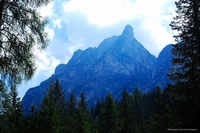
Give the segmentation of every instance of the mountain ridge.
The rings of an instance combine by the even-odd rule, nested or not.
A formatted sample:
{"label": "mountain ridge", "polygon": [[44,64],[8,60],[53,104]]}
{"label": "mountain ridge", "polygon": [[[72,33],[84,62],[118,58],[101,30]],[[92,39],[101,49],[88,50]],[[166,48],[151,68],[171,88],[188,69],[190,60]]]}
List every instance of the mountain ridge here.
{"label": "mountain ridge", "polygon": [[[100,43],[98,47],[91,48],[91,47],[84,50],[78,50],[74,53],[72,57],[67,64],[60,64],[55,68],[55,72],[51,77],[44,81],[38,86],[29,89],[26,93],[22,100],[22,103],[25,107],[25,111],[28,112],[28,109],[32,103],[33,104],[39,105],[42,99],[45,94],[49,84],[52,80],[59,79],[61,84],[64,88],[64,93],[67,95],[73,90],[77,96],[83,91],[84,91],[90,105],[95,104],[95,101],[99,98],[105,97],[106,93],[112,93],[117,98],[119,97],[123,88],[127,88],[127,91],[130,92],[137,87],[141,89],[142,91],[147,92],[155,88],[152,87],[156,85],[166,86],[167,82],[165,75],[162,74],[166,72],[165,66],[170,66],[168,61],[171,57],[166,57],[161,54],[157,58],[148,51],[142,44],[138,42],[134,36],[133,28],[129,25],[127,25],[120,36],[113,36],[109,38],[105,39]],[[158,76],[163,77],[162,82],[159,82],[155,77]],[[167,46],[160,53],[169,51]],[[158,62],[165,61],[164,67]],[[159,73],[156,69],[160,67],[161,68]]]}

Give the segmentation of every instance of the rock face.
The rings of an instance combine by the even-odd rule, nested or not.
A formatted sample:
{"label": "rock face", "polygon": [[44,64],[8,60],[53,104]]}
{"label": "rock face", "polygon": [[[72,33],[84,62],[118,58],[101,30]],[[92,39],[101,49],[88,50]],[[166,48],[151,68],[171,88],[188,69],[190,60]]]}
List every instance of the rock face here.
{"label": "rock face", "polygon": [[160,53],[156,61],[155,68],[154,72],[153,70],[152,78],[151,82],[148,84],[151,84],[152,87],[159,85],[161,88],[165,88],[167,84],[165,83],[170,83],[170,81],[168,77],[167,78],[167,73],[169,73],[169,68],[172,68],[172,63],[171,65],[170,61],[172,58],[172,54],[171,54],[173,46],[171,44],[166,46],[165,46],[161,52]]}
{"label": "rock face", "polygon": [[133,28],[128,24],[120,36],[113,36],[102,41],[97,48],[89,48],[85,50],[77,50],[67,64],[61,64],[57,66],[53,75],[48,79],[42,82],[39,86],[29,89],[22,100],[26,114],[29,109],[31,104],[39,105],[41,101],[44,96],[49,84],[51,80],[59,79],[61,84],[64,88],[66,96],[73,90],[77,97],[83,90],[87,98],[89,105],[95,104],[96,100],[100,98],[105,97],[106,94],[111,93],[117,98],[119,98],[124,87],[126,88],[128,92],[132,91],[137,87],[146,92],[150,90],[155,88],[156,85],[159,85],[164,88],[169,81],[166,76],[166,72],[170,66],[171,53],[170,51],[172,47],[171,45],[166,46],[160,54],[158,58],[149,53],[149,51],[144,48],[142,44],[137,41],[134,37]]}

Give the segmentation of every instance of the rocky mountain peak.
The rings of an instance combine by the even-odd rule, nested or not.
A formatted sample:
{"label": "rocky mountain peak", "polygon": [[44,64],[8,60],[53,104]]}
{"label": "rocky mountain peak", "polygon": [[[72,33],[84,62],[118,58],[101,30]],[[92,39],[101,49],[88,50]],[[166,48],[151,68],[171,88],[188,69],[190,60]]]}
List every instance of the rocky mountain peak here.
{"label": "rocky mountain peak", "polygon": [[29,89],[22,100],[24,107],[25,112],[28,113],[32,104],[36,105],[38,106],[41,102],[51,81],[58,79],[63,87],[65,95],[69,95],[69,93],[73,90],[77,97],[81,92],[84,92],[87,98],[89,106],[94,105],[97,99],[100,99],[106,96],[106,94],[111,92],[115,98],[119,98],[124,87],[130,92],[136,87],[140,88],[143,92],[147,92],[153,89],[158,84],[163,87],[167,84],[168,80],[166,80],[166,72],[168,68],[169,64],[170,54],[170,50],[163,51],[164,55],[160,54],[158,59],[154,56],[140,43],[134,37],[133,29],[130,25],[126,25],[121,36],[113,36],[109,38],[105,39],[100,43],[98,47],[91,48],[91,47],[84,50],[77,50],[67,64],[61,64],[57,66],[54,74],[46,80],[42,82],[39,86]]}
{"label": "rocky mountain peak", "polygon": [[131,37],[133,37],[134,36],[133,29],[131,25],[126,25],[126,26],[123,31],[122,36]]}

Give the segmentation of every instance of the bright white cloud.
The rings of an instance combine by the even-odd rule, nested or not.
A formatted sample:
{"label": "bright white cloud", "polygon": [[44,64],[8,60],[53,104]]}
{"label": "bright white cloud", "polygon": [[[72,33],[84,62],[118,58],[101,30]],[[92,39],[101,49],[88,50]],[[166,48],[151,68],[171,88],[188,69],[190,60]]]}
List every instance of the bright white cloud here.
{"label": "bright white cloud", "polygon": [[53,29],[48,27],[47,28],[46,26],[45,31],[48,35],[49,40],[50,39],[53,39],[54,35],[55,34]]}
{"label": "bright white cloud", "polygon": [[105,26],[110,25],[119,21],[119,20],[123,20],[131,18],[133,15],[134,17],[134,10],[135,10],[134,6],[135,6],[131,1],[127,0],[122,1],[120,0],[72,0],[74,1],[66,2],[63,5],[63,7],[65,12],[76,12],[78,11],[86,15],[90,23],[100,26]]}
{"label": "bright white cloud", "polygon": [[157,16],[161,13],[166,2],[166,0],[137,0],[135,4],[136,8],[137,6],[136,10],[138,14],[143,15],[148,17]]}
{"label": "bright white cloud", "polygon": [[36,71],[33,78],[27,83],[23,83],[19,88],[19,95],[22,99],[23,96],[30,87],[34,87],[39,85],[40,82],[48,78],[54,73],[55,68],[59,63],[60,65],[60,61],[53,56],[49,53],[46,51],[38,51],[37,53],[37,57],[38,57],[36,61],[37,70]]}
{"label": "bright white cloud", "polygon": [[54,56],[48,55],[50,54],[45,51],[42,51],[44,52],[40,52],[38,55],[38,59],[37,62],[38,72],[41,71],[47,71],[47,76],[49,76],[49,73],[53,73],[56,66],[60,63],[59,60],[57,60]]}
{"label": "bright white cloud", "polygon": [[147,19],[146,21],[145,19],[143,23],[145,27],[144,28],[149,31],[149,36],[154,40],[154,44],[153,48],[152,45],[147,45],[147,49],[152,50],[151,52],[155,55],[155,51],[157,53],[156,55],[162,50],[164,46],[170,43],[173,43],[174,41],[173,37],[172,36],[168,31],[165,25],[164,27],[161,22],[160,24],[160,20],[154,19]]}
{"label": "bright white cloud", "polygon": [[61,24],[61,20],[60,19],[56,19],[53,23],[54,23],[54,27],[57,28],[61,28],[62,27]]}
{"label": "bright white cloud", "polygon": [[52,14],[52,12],[53,2],[52,2],[47,5],[40,8],[39,11],[40,12],[42,16],[47,17],[51,16]]}
{"label": "bright white cloud", "polygon": [[86,15],[90,23],[100,26],[104,26],[111,25],[122,20],[135,19],[143,17],[149,18],[150,17],[156,16],[160,16],[163,11],[163,6],[169,1],[173,1],[171,0],[135,0],[137,1],[133,2],[130,0],[71,0],[73,1],[65,2],[63,3],[63,7],[65,12],[67,13],[74,12],[80,12]]}
{"label": "bright white cloud", "polygon": [[[63,3],[64,12],[67,14],[71,14],[76,13],[80,15],[83,14],[86,16],[88,22],[99,27],[106,27],[120,23],[124,21],[131,23],[134,23],[135,20],[140,20],[141,25],[140,29],[143,29],[143,32],[148,32],[152,39],[154,44],[149,44],[142,40],[142,44],[153,54],[157,56],[161,49],[166,45],[174,42],[170,29],[169,24],[172,19],[173,12],[175,7],[174,4],[174,0],[136,0],[133,2],[130,0],[71,0],[71,1]],[[78,41],[76,37],[76,39],[71,38],[71,41]],[[73,34],[68,34],[71,36]],[[152,49],[152,45],[154,45],[153,47]],[[81,36],[78,37],[82,38]]]}

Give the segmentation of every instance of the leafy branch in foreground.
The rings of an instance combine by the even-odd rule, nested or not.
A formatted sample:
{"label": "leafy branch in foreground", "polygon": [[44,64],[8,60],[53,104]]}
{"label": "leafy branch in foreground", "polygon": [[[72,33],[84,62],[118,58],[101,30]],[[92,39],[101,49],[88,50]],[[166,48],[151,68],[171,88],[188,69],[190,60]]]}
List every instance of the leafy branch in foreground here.
{"label": "leafy branch in foreground", "polygon": [[10,81],[13,83],[18,84],[23,80],[29,80],[33,75],[36,69],[35,58],[36,60],[36,54],[35,52],[37,49],[42,50],[47,47],[47,34],[44,30],[47,23],[47,19],[42,17],[36,10],[40,7],[46,5],[53,0],[1,0],[0,3],[0,80],[5,81],[3,82]]}

